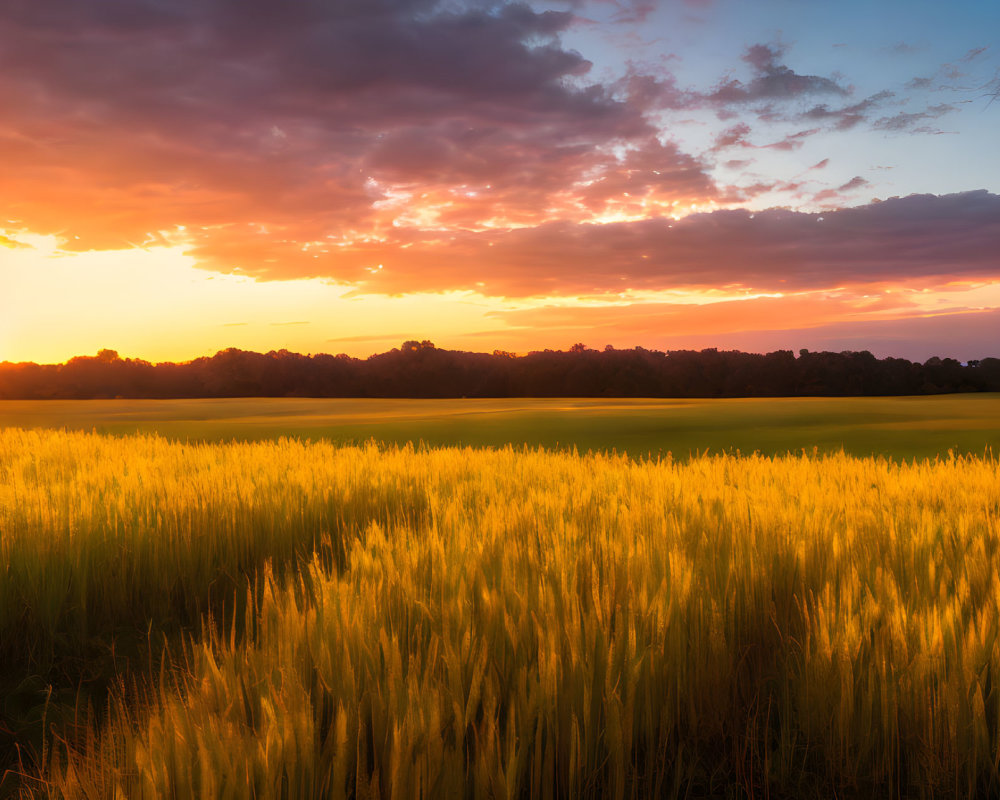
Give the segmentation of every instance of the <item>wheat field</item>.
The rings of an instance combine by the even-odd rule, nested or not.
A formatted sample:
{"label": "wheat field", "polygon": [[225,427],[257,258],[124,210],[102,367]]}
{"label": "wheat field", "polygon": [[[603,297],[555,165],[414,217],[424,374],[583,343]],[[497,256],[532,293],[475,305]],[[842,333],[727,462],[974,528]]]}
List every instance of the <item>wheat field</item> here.
{"label": "wheat field", "polygon": [[844,455],[718,456],[637,461],[620,456],[527,449],[352,447],[294,441],[190,445],[159,438],[9,429],[0,432],[0,679],[6,697],[1,728],[15,732],[4,785],[26,796],[99,797],[619,798],[753,796],[999,796],[1000,780],[1000,470],[994,458],[961,456],[909,462]]}

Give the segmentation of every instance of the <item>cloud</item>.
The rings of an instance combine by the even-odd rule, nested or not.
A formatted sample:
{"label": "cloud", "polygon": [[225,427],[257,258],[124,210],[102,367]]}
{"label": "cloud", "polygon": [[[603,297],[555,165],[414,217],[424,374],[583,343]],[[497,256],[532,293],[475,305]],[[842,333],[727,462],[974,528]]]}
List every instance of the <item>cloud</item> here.
{"label": "cloud", "polygon": [[779,62],[785,51],[783,47],[778,45],[755,44],[747,49],[742,60],[750,66],[753,76],[748,83],[732,78],[720,82],[705,98],[709,102],[720,105],[736,105],[764,101],[787,100],[814,94],[848,95],[848,89],[830,78],[820,76],[799,74]]}
{"label": "cloud", "polygon": [[[545,214],[577,217],[621,200],[593,189],[578,198],[573,187],[629,185],[653,203],[712,196],[716,190],[705,166],[672,144],[650,145],[655,129],[648,114],[677,92],[667,80],[634,75],[628,88],[590,78],[591,63],[559,40],[575,19],[571,11],[540,11],[523,4],[424,0],[270,1],[53,0],[44,4],[17,3],[0,6],[5,45],[0,54],[0,91],[5,113],[0,125],[0,157],[5,165],[0,204],[26,228],[63,233],[70,248],[105,248],[167,240],[183,225],[195,245],[240,257],[223,259],[229,268],[254,251],[245,266],[258,271],[283,259],[287,250],[361,237],[383,238],[397,226],[434,227],[532,223]],[[641,179],[628,164],[646,158],[658,163]]]}
{"label": "cloud", "polygon": [[820,104],[812,107],[799,117],[804,120],[830,122],[835,130],[842,131],[850,130],[868,119],[871,112],[895,96],[893,92],[885,90],[868,97],[861,101],[838,108],[831,109],[827,104]]}
{"label": "cloud", "polygon": [[[828,123],[836,131],[849,131],[864,123],[868,123],[871,129],[897,133],[941,133],[938,129],[924,124],[929,120],[937,119],[958,110],[957,105],[942,103],[928,106],[920,111],[901,111],[873,119],[876,112],[897,97],[893,91],[883,90],[858,102],[833,109],[828,104],[819,104],[797,116],[791,116],[793,120]],[[907,82],[906,88],[917,91],[928,91],[934,88],[934,81],[930,78],[918,78]],[[913,101],[908,98],[895,101],[899,105],[905,105]]]}
{"label": "cloud", "polygon": [[803,145],[806,139],[820,132],[821,128],[813,128],[811,129],[803,130],[787,135],[782,139],[776,142],[761,146],[762,148],[789,151],[800,149]]}
{"label": "cloud", "polygon": [[[782,115],[785,101],[832,100],[801,112],[791,133],[769,144],[753,145],[748,123],[730,124],[710,148],[794,150],[824,125],[847,131],[892,96],[886,91],[846,105],[847,88],[834,78],[801,74],[786,66],[784,47],[756,43],[743,54],[746,81],[727,78],[707,92],[680,88],[670,74],[630,69],[624,76],[594,77],[591,62],[565,44],[563,36],[578,21],[574,13],[485,0],[301,0],[280,4],[265,0],[51,0],[0,5],[5,47],[0,52],[0,157],[4,164],[0,203],[15,227],[62,235],[66,248],[100,249],[182,242],[203,267],[270,280],[309,276],[356,284],[363,291],[394,293],[462,289],[514,296],[733,283],[776,290],[905,272],[904,253],[916,271],[986,271],[980,234],[996,224],[977,215],[983,206],[996,215],[994,195],[906,198],[817,217],[790,211],[692,213],[768,190],[800,191],[800,183],[721,189],[711,177],[711,153],[698,157],[667,138],[660,113],[695,108]],[[881,118],[885,131],[917,130],[946,106],[934,107]],[[641,15],[649,4],[623,1],[620,9]]]}
{"label": "cloud", "polygon": [[929,107],[919,112],[899,112],[895,115],[883,117],[874,122],[872,126],[875,130],[879,130],[896,133],[902,132],[921,133],[934,133],[941,132],[936,127],[924,125],[925,121],[938,119],[958,109],[953,104],[938,104]]}
{"label": "cloud", "polygon": [[940,65],[933,74],[915,77],[906,84],[907,89],[926,91],[945,91],[967,93],[974,91],[976,81],[982,79],[983,69],[988,67],[988,62],[982,57],[992,49],[988,46],[979,46],[971,49],[958,58]]}
{"label": "cloud", "polygon": [[769,149],[787,151],[800,149],[806,139],[820,132],[821,128],[814,128],[800,131],[786,135],[783,139],[765,145],[756,145],[750,142],[748,138],[752,130],[747,123],[742,122],[727,128],[715,136],[710,152],[717,152],[726,148],[737,147],[748,149]]}
{"label": "cloud", "polygon": [[862,188],[870,185],[867,180],[860,176],[856,176],[837,188],[838,191],[850,191],[858,188]]}
{"label": "cloud", "polygon": [[697,108],[703,105],[703,98],[696,92],[679,88],[675,76],[662,70],[660,75],[654,75],[637,71],[632,65],[623,78],[616,83],[617,90],[627,96],[629,102],[634,106],[651,110],[658,109],[680,110]]}
{"label": "cloud", "polygon": [[823,190],[815,194],[813,198],[814,202],[819,203],[829,203],[829,201],[833,201],[837,203],[843,202],[845,194],[870,185],[869,181],[860,176],[856,176],[835,189],[829,189]]}
{"label": "cloud", "polygon": [[732,147],[750,148],[754,147],[747,138],[751,132],[751,128],[747,123],[741,122],[726,129],[719,133],[715,138],[711,150],[716,151]]}
{"label": "cloud", "polygon": [[[258,273],[270,277],[319,276],[358,283],[363,292],[392,294],[419,291],[470,290],[493,296],[582,295],[732,286],[756,292],[787,292],[929,277],[945,278],[998,276],[1000,269],[995,243],[1000,240],[1000,196],[983,191],[946,195],[914,195],[819,213],[774,209],[754,213],[744,210],[725,210],[691,215],[678,220],[667,217],[606,224],[584,224],[558,220],[522,229],[440,233],[428,231],[404,240],[342,247],[322,260],[290,253],[277,269]],[[374,273],[367,268],[382,262],[385,268]]]}

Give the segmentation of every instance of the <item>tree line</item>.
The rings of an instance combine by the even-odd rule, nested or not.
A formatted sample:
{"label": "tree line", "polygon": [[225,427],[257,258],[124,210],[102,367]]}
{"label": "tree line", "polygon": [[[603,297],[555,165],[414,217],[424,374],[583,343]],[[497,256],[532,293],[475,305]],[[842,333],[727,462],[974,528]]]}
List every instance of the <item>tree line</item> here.
{"label": "tree line", "polygon": [[818,352],[782,350],[766,354],[714,350],[661,352],[642,348],[593,350],[577,343],[568,351],[543,350],[520,356],[497,350],[491,354],[444,350],[428,342],[407,341],[399,348],[363,359],[342,355],[302,355],[284,350],[259,353],[232,348],[185,363],[152,363],[138,359],[123,359],[113,350],[70,359],[66,364],[0,363],[0,399],[187,398],[264,396],[273,397],[415,397],[419,398],[472,397],[732,397],[906,395],[1000,390],[1000,358],[987,358],[965,364],[950,358],[930,358],[922,364],[899,358],[878,359],[868,351]]}

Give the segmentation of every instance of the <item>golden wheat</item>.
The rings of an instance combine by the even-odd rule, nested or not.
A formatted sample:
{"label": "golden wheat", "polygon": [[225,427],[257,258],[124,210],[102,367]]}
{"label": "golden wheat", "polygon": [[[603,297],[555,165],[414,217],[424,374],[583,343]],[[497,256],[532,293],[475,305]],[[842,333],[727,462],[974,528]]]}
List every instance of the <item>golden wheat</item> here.
{"label": "golden wheat", "polygon": [[123,691],[108,720],[84,742],[48,752],[44,778],[53,794],[70,797],[647,797],[763,793],[998,795],[1000,752],[1000,480],[992,459],[960,458],[912,463],[834,456],[724,456],[639,463],[621,457],[518,450],[340,448],[299,442],[189,446],[157,439],[8,431],[0,434],[0,531],[5,577],[0,592],[0,630],[4,651],[41,658],[124,628],[167,630],[212,609],[212,588],[223,575],[243,612],[197,627],[145,689]]}

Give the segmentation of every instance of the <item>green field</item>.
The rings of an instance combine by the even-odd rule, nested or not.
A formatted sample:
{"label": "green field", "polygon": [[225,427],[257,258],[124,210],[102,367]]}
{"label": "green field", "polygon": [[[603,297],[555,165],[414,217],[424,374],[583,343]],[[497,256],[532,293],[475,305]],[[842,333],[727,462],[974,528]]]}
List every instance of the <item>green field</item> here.
{"label": "green field", "polygon": [[431,445],[501,446],[508,443],[581,450],[615,450],[637,456],[671,454],[682,459],[694,452],[759,452],[767,454],[808,451],[832,452],[840,450],[859,456],[882,454],[899,458],[930,457],[955,452],[1000,452],[1000,394],[971,394],[916,397],[840,398],[668,399],[454,399],[450,400],[261,398],[168,400],[0,401],[0,427],[46,427],[120,434],[156,432],[170,439],[195,441],[260,440],[289,436],[349,443],[372,439],[390,443],[421,442]]}

